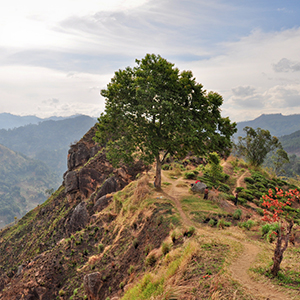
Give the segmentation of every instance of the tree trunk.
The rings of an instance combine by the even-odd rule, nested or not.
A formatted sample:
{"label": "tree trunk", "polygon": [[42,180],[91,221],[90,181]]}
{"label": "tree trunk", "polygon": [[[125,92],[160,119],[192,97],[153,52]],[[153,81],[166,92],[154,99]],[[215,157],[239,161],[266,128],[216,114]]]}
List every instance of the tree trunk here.
{"label": "tree trunk", "polygon": [[159,189],[161,188],[161,162],[159,158],[159,157],[160,156],[156,157],[156,175],[154,183],[155,181],[155,187]]}
{"label": "tree trunk", "polygon": [[[286,235],[284,235],[283,237],[281,229],[279,232],[277,240],[276,245],[274,252],[274,256],[272,259],[274,263],[271,269],[271,272],[273,276],[277,276],[280,269],[280,265],[283,258],[283,254],[286,249],[288,245],[289,240],[293,226],[294,225],[293,221],[290,221],[289,226],[288,226]],[[282,242],[284,242],[284,246],[282,247],[281,248]]]}
{"label": "tree trunk", "polygon": [[273,264],[272,269],[271,267],[271,272],[273,276],[277,276],[278,273],[280,269],[280,265],[283,258],[283,252],[281,247],[282,241],[282,237],[280,234],[277,239],[275,251],[274,249],[274,256],[272,259],[274,263]]}

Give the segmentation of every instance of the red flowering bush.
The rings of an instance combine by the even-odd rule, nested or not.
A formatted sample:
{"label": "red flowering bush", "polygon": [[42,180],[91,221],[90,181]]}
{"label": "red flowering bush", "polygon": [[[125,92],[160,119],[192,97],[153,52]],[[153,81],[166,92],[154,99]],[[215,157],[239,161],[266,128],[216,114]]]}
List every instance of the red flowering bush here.
{"label": "red flowering bush", "polygon": [[293,217],[289,216],[287,212],[284,211],[284,207],[291,206],[294,201],[299,198],[300,193],[297,189],[293,190],[285,191],[276,187],[276,192],[274,195],[272,189],[269,189],[268,194],[262,196],[263,200],[262,206],[267,207],[264,210],[264,216],[261,220],[271,223],[278,222],[279,226],[278,232],[274,232],[277,237],[276,247],[274,251],[273,264],[271,271],[274,276],[277,276],[278,272],[280,268],[280,264],[283,258],[283,254],[287,247],[292,230],[294,224]]}

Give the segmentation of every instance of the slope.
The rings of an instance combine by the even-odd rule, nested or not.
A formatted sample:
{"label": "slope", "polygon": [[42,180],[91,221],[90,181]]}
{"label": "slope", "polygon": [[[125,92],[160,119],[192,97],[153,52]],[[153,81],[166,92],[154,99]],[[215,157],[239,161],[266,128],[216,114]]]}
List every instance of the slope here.
{"label": "slope", "polygon": [[[267,292],[266,288],[278,284],[257,271],[266,268],[271,259],[272,245],[263,240],[259,232],[260,220],[260,200],[253,196],[249,181],[256,185],[257,193],[276,181],[255,170],[249,169],[246,164],[233,160],[223,164],[223,169],[229,176],[227,183],[229,189],[227,193],[220,192],[219,187],[226,188],[224,184],[210,189],[209,200],[203,201],[202,195],[190,193],[190,185],[194,180],[184,179],[185,172],[195,170],[193,159],[189,158],[189,164],[170,162],[167,170],[163,171],[162,190],[156,190],[152,185],[154,173],[138,162],[133,166],[114,169],[106,159],[104,150],[97,147],[92,139],[94,133],[92,128],[77,144],[71,147],[68,157],[68,171],[65,176],[63,185],[44,203],[30,212],[15,225],[2,231],[0,235],[0,299],[125,299],[264,299],[271,295],[285,299],[299,299],[299,295],[290,288],[299,287],[297,282],[291,282],[280,291]],[[237,188],[240,184],[241,195],[238,207],[233,204],[231,195]],[[296,277],[299,263],[283,264],[283,271],[293,271]],[[296,257],[299,246],[288,250],[287,261]],[[199,178],[204,181],[203,167],[198,166]],[[237,207],[242,212],[238,219],[234,218]],[[288,184],[279,180],[275,183],[283,187]],[[249,220],[255,224],[252,229],[247,225]],[[267,259],[259,256],[270,252]],[[247,270],[251,265],[255,270]]]}
{"label": "slope", "polygon": [[19,218],[39,204],[46,200],[45,190],[50,189],[56,189],[59,185],[60,181],[58,177],[50,171],[48,167],[44,164],[42,162],[27,158],[26,156],[19,154],[1,145],[0,146],[0,227],[14,221],[14,216]]}

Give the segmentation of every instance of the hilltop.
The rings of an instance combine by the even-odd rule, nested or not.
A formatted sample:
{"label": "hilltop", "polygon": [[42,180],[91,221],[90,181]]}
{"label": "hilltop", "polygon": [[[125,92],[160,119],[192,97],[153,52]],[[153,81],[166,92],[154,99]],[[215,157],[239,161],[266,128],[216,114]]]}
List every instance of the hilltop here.
{"label": "hilltop", "polygon": [[[261,194],[276,186],[285,189],[296,187],[257,169],[253,169],[243,162],[232,158],[222,162],[222,181],[214,183],[214,179],[204,176],[205,168],[197,157],[189,157],[182,161],[169,161],[163,166],[162,181],[163,190],[156,190],[153,185],[154,172],[139,162],[130,167],[124,166],[115,170],[106,159],[105,150],[98,147],[93,141],[94,127],[79,142],[71,146],[68,157],[68,170],[65,175],[63,185],[45,202],[28,213],[12,227],[0,232],[0,299],[105,299],[188,299],[299,299],[299,262],[297,258],[299,251],[299,237],[295,238],[296,246],[288,248],[282,264],[281,280],[266,278],[268,266],[271,260],[273,245],[268,233],[268,242],[261,232]],[[190,185],[198,178],[211,187],[208,200],[203,200],[201,195],[190,192]],[[237,188],[241,191],[237,208],[233,202],[233,193]],[[290,210],[300,219],[299,203]]]}

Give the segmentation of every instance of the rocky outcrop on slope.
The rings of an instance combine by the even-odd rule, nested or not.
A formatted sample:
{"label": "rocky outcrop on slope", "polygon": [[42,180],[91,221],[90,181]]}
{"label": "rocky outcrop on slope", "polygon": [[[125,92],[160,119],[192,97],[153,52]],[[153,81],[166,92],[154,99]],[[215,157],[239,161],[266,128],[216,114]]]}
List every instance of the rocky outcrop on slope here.
{"label": "rocky outcrop on slope", "polygon": [[[13,228],[7,228],[0,233],[0,299],[69,299],[76,288],[72,282],[77,282],[83,293],[84,276],[89,275],[94,268],[90,261],[103,250],[101,245],[106,245],[116,249],[114,253],[108,254],[106,261],[96,260],[93,264],[98,266],[96,270],[105,269],[101,274],[103,282],[101,286],[101,295],[108,295],[108,284],[117,288],[122,280],[128,281],[127,268],[133,263],[137,264],[144,255],[143,248],[149,242],[157,247],[169,232],[167,227],[158,235],[148,235],[147,231],[155,220],[148,216],[141,216],[139,222],[140,232],[135,234],[141,246],[132,250],[132,235],[129,229],[121,229],[119,233],[114,231],[116,215],[111,211],[102,212],[111,203],[114,193],[122,189],[136,178],[137,175],[147,169],[140,161],[130,167],[125,166],[115,169],[106,158],[105,151],[98,146],[93,140],[95,128],[93,128],[75,145],[71,146],[68,157],[68,169],[64,176],[62,186],[44,203],[28,213]],[[114,241],[118,233],[120,240]],[[119,251],[118,259],[115,255]],[[120,274],[127,274],[124,278]],[[123,251],[117,250],[119,246]]]}

